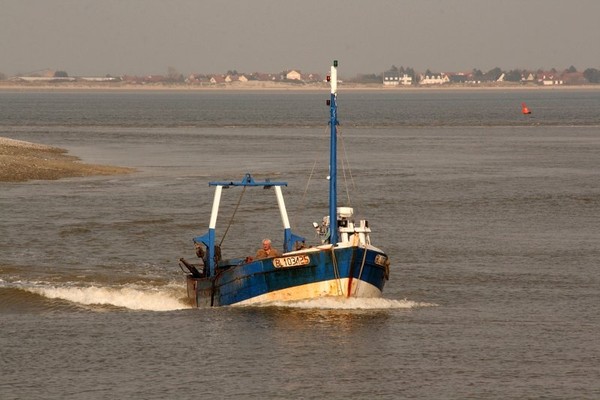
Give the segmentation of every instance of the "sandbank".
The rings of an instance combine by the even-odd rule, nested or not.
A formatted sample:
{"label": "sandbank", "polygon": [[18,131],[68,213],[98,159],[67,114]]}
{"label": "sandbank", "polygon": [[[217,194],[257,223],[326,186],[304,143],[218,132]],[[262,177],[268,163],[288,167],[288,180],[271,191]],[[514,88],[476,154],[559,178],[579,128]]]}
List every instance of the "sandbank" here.
{"label": "sandbank", "polygon": [[30,180],[53,180],[70,177],[81,177],[99,175],[113,175],[129,173],[134,171],[134,169],[121,167],[87,164],[80,162],[79,158],[67,154],[66,150],[55,147],[0,137],[0,182],[24,182]]}

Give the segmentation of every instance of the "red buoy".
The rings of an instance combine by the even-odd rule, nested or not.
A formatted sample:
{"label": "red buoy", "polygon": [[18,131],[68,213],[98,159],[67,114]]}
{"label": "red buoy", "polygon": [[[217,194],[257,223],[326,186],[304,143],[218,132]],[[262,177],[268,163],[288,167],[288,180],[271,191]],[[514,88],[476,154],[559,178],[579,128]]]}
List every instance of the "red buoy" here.
{"label": "red buoy", "polygon": [[531,112],[528,108],[526,104],[526,103],[523,102],[521,105],[522,107],[522,114],[531,114]]}

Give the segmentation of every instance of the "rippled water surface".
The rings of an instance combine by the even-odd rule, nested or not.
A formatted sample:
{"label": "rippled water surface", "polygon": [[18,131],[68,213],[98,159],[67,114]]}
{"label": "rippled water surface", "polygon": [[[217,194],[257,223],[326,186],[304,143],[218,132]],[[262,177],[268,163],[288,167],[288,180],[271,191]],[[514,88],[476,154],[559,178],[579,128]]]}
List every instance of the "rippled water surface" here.
{"label": "rippled water surface", "polygon": [[[311,223],[327,213],[327,92],[192,92],[0,92],[0,136],[63,147],[86,162],[136,167],[137,172],[130,175],[0,184],[0,399],[228,398],[483,398],[506,399],[541,398],[600,398],[599,292],[600,228],[600,91],[422,92],[352,92],[340,94],[340,115],[344,164],[340,200],[350,199],[360,218],[369,219],[373,242],[387,252],[393,263],[383,299],[338,301],[329,299],[254,307],[192,309],[185,301],[184,274],[177,268],[178,257],[193,258],[192,237],[206,232],[212,197],[208,180],[239,179],[246,173],[288,181],[286,203],[295,231],[314,241]],[[252,254],[266,235],[281,247],[281,229],[273,191],[248,191],[238,212],[231,218],[241,192],[225,191],[219,233],[233,220],[223,245],[225,255]],[[530,117],[519,114],[523,100],[534,111]]]}

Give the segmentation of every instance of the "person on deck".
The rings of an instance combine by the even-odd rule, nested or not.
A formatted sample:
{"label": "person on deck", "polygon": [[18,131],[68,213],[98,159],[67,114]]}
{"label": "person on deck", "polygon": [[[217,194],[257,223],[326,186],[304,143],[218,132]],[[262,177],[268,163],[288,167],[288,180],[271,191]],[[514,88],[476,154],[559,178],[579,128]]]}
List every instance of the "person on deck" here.
{"label": "person on deck", "polygon": [[282,255],[275,249],[271,247],[271,240],[269,239],[264,239],[262,242],[262,248],[257,251],[256,255],[256,259],[262,259],[267,258],[278,257]]}

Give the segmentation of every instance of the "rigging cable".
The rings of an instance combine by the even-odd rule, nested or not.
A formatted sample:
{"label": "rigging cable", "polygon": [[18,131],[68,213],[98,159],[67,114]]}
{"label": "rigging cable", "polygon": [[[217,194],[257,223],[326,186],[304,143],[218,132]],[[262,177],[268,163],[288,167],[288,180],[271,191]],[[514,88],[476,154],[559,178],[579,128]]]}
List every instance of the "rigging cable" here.
{"label": "rigging cable", "polygon": [[[304,210],[306,209],[305,204],[307,194],[309,185],[310,183],[316,166],[317,160],[315,159],[308,179],[302,196],[300,202],[300,209]],[[295,212],[292,221],[292,226],[296,226],[298,215],[301,213],[297,212]]]}
{"label": "rigging cable", "polygon": [[[306,210],[306,205],[305,203],[309,186],[311,182],[317,163],[317,158],[315,158],[309,177],[306,183],[304,191],[301,199],[299,208],[302,210]],[[292,226],[296,226],[297,219],[300,214],[300,212],[295,212],[294,215],[292,222]],[[327,127],[324,132],[327,133]]]}
{"label": "rigging cable", "polygon": [[343,136],[342,137],[341,126],[338,130],[341,146],[343,151],[342,164],[342,168],[347,197],[348,201],[348,205],[351,206],[352,204],[349,191],[349,186],[347,180],[346,172],[346,168],[348,169],[348,173],[350,176],[350,180],[352,184],[352,189],[355,190],[356,186],[352,174],[352,172],[347,154]]}
{"label": "rigging cable", "polygon": [[356,295],[358,292],[358,287],[361,281],[361,279],[364,267],[366,261],[367,249],[367,245],[365,242],[364,247],[364,251],[360,269],[359,272],[355,292]]}
{"label": "rigging cable", "polygon": [[[353,206],[355,211],[362,208],[364,198],[361,197],[361,192],[357,188],[352,172],[352,168],[351,168],[343,136],[340,135],[340,141],[341,147],[343,151],[342,164],[343,169],[344,167],[344,179],[346,180],[345,169],[346,168],[348,169],[348,173],[350,177],[351,187],[355,194],[354,199],[355,203],[358,203]],[[351,206],[350,196],[348,191],[350,186],[348,184],[345,180],[346,192],[347,190],[348,202]],[[341,133],[341,128],[339,130]]]}
{"label": "rigging cable", "polygon": [[233,223],[234,218],[236,214],[241,202],[247,186],[244,185],[241,193],[235,208],[231,217],[228,225],[221,240],[219,244],[220,248],[229,230]]}
{"label": "rigging cable", "polygon": [[333,245],[331,246],[332,262],[333,260],[334,275],[336,280],[338,292],[338,295],[343,295],[343,290],[341,282],[341,277],[340,275],[336,257],[335,254],[335,250]]}

